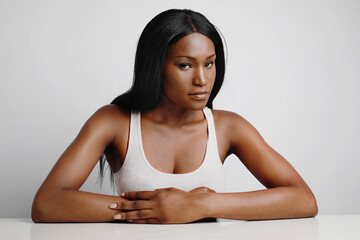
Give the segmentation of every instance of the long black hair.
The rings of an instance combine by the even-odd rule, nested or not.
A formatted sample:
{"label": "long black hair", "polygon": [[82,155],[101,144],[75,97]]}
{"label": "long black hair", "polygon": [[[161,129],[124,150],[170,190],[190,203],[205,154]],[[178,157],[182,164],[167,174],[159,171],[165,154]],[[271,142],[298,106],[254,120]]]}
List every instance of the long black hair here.
{"label": "long black hair", "polygon": [[[213,101],[220,89],[224,80],[225,68],[225,59],[224,48],[221,36],[214,25],[202,14],[191,10],[170,9],[159,14],[152,19],[145,27],[139,39],[135,59],[134,73],[132,87],[125,93],[115,98],[111,103],[117,105],[122,109],[129,111],[144,112],[151,110],[157,107],[160,101],[162,94],[162,85],[164,64],[168,49],[183,37],[192,33],[197,32],[203,34],[212,40],[215,48],[216,58],[215,62],[216,70],[216,78],[206,106],[213,109]],[[100,165],[100,175],[102,180],[106,160],[104,153],[99,161]]]}

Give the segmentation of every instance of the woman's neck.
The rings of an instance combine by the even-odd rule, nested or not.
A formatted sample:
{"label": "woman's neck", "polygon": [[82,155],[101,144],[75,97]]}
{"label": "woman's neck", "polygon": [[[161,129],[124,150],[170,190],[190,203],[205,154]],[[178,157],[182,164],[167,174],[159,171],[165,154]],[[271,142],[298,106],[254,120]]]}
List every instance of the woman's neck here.
{"label": "woman's neck", "polygon": [[182,107],[173,103],[168,100],[163,99],[158,106],[154,109],[148,112],[142,114],[143,117],[151,120],[157,122],[169,125],[175,127],[180,127],[187,124],[204,120],[204,117],[202,109],[190,109]]}

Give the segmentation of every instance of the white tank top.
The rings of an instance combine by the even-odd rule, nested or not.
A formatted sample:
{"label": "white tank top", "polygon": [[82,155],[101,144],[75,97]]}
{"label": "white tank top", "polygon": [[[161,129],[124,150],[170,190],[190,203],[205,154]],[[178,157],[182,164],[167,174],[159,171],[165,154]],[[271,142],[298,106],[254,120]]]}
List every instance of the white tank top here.
{"label": "white tank top", "polygon": [[181,174],[172,174],[159,171],[152,167],[145,155],[142,142],[141,129],[141,117],[140,113],[131,113],[130,124],[130,128],[128,148],[124,162],[121,168],[114,175],[114,179],[118,193],[132,191],[152,191],[161,188],[173,187],[187,191],[200,187],[207,187],[217,192],[225,192],[225,183],[223,166],[218,153],[216,135],[212,113],[209,108],[204,108],[203,111],[208,124],[208,136],[205,156],[201,166],[192,172]]}

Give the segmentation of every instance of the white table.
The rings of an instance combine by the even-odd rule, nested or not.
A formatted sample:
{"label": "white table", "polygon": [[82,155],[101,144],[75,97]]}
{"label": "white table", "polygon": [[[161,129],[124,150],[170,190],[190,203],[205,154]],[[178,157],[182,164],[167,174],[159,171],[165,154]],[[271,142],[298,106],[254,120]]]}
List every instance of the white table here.
{"label": "white table", "polygon": [[320,239],[328,240],[332,239],[345,240],[353,239],[360,240],[360,215],[345,215],[329,216],[323,215],[315,218],[286,220],[264,221],[250,221],[218,220],[218,222],[166,225],[135,224],[127,223],[118,224],[114,223],[98,223],[86,224],[82,223],[64,224],[35,224],[29,219],[20,219],[4,218],[0,219],[0,239],[3,240],[65,240],[70,239],[85,240],[105,240],[109,239],[113,240],[126,239],[126,240],[139,239],[150,240],[155,239],[159,240],[176,239],[203,239],[212,240],[235,239],[288,240],[292,240],[303,239],[307,240]]}

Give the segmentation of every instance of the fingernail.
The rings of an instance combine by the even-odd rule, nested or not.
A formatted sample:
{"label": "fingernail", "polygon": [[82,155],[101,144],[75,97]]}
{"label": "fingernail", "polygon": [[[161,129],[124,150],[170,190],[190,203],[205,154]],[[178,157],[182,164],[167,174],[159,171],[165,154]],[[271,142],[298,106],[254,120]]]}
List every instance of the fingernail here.
{"label": "fingernail", "polygon": [[132,223],[134,221],[132,220],[127,220],[127,221]]}
{"label": "fingernail", "polygon": [[120,195],[121,197],[125,197],[125,193],[121,193]]}
{"label": "fingernail", "polygon": [[116,215],[115,214],[114,219],[121,219],[121,215]]}
{"label": "fingernail", "polygon": [[114,203],[110,205],[110,208],[117,208],[117,204],[115,203]]}

